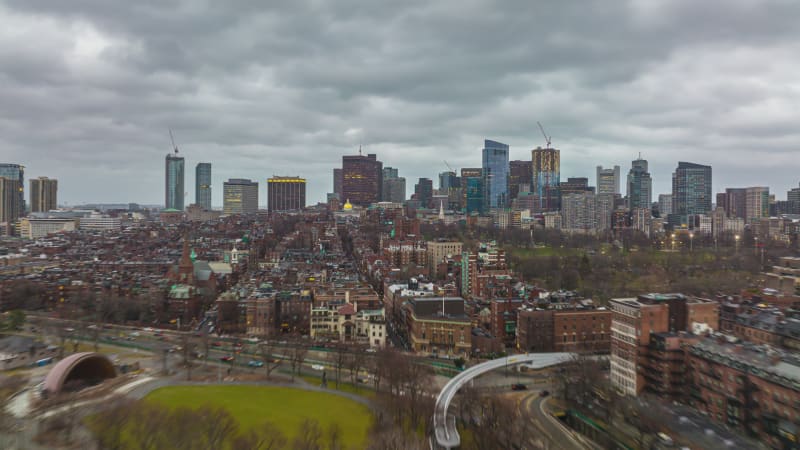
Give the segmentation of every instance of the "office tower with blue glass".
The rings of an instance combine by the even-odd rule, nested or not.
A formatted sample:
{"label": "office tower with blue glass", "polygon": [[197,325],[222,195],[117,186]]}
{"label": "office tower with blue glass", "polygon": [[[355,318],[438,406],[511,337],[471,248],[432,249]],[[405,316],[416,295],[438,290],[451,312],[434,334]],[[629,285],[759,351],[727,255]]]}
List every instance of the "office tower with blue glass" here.
{"label": "office tower with blue glass", "polygon": [[198,163],[196,166],[196,179],[195,194],[196,198],[195,203],[200,206],[205,210],[211,210],[211,163]]}
{"label": "office tower with blue glass", "polygon": [[183,157],[178,155],[177,146],[174,153],[166,154],[165,165],[165,209],[184,210],[184,197],[185,193],[184,186],[184,176],[185,162]]}
{"label": "office tower with blue glass", "polygon": [[484,147],[482,151],[482,166],[484,179],[485,199],[486,209],[505,208],[508,204],[508,185],[509,163],[509,146],[505,144],[490,140],[485,140]]}

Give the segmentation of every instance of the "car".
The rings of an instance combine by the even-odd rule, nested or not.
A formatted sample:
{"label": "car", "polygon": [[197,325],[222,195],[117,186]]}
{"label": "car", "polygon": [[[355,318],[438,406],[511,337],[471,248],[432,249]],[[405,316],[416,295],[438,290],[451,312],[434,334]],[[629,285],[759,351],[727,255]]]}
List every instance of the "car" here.
{"label": "car", "polygon": [[253,367],[259,368],[264,366],[264,363],[261,361],[255,360],[251,360],[248,362],[248,366]]}
{"label": "car", "polygon": [[152,335],[155,337],[163,337],[164,335],[164,334],[160,332],[157,332]]}
{"label": "car", "polygon": [[220,358],[221,361],[226,362],[230,362],[234,361],[234,357],[229,355],[228,356],[224,356]]}
{"label": "car", "polygon": [[365,350],[367,351],[365,352],[370,353],[375,353],[378,351],[374,348],[369,348]]}
{"label": "car", "polygon": [[325,369],[323,365],[315,364],[310,367],[314,370],[321,371],[322,371]]}
{"label": "car", "polygon": [[517,391],[526,390],[527,388],[528,387],[524,384],[520,383],[516,383],[511,386],[512,390]]}
{"label": "car", "polygon": [[542,390],[540,393],[540,397],[545,397],[549,396],[550,392],[546,390]]}
{"label": "car", "polygon": [[219,342],[215,341],[216,342],[212,342],[211,345],[213,347],[220,347],[223,345]]}

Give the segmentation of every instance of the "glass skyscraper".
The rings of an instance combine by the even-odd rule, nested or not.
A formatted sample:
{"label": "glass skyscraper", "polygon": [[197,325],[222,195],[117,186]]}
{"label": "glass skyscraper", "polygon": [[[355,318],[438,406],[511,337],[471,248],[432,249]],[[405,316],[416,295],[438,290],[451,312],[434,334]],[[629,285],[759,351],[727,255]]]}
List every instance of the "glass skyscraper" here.
{"label": "glass skyscraper", "polygon": [[461,168],[461,181],[464,192],[466,213],[469,214],[476,212],[480,214],[484,212],[484,185],[483,170],[480,168]]}
{"label": "glass skyscraper", "polygon": [[196,198],[195,203],[206,210],[211,210],[211,163],[198,163],[196,167],[196,185],[195,190]]}
{"label": "glass skyscraper", "polygon": [[648,169],[648,162],[642,158],[632,161],[632,165],[627,178],[627,188],[628,206],[629,210],[640,209],[651,209],[652,203],[652,179]]}
{"label": "glass skyscraper", "polygon": [[167,154],[165,161],[165,208],[169,209],[184,210],[184,197],[185,193],[184,184],[184,172],[185,162],[183,157],[178,156],[177,150],[173,153]]}
{"label": "glass skyscraper", "polygon": [[508,204],[508,184],[509,162],[509,146],[505,144],[490,140],[485,140],[484,147],[482,151],[482,164],[486,201],[486,206],[488,209],[495,208],[505,208]]}
{"label": "glass skyscraper", "polygon": [[680,162],[673,176],[672,190],[673,214],[669,221],[672,226],[688,224],[688,215],[707,214],[711,211],[712,187],[712,167],[688,162]]}

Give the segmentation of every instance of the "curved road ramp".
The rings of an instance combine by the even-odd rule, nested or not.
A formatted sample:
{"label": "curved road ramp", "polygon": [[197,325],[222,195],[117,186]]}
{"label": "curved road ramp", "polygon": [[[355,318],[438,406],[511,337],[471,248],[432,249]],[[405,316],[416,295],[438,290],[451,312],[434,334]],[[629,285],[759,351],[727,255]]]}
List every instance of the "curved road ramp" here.
{"label": "curved road ramp", "polygon": [[460,437],[457,430],[455,416],[448,414],[448,408],[457,391],[468,382],[483,374],[499,368],[522,363],[530,363],[528,367],[538,369],[560,364],[573,360],[578,355],[571,353],[534,353],[536,354],[514,355],[485,362],[469,368],[460,373],[448,382],[437,397],[433,420],[435,436],[437,444],[446,449],[457,448],[460,444]]}

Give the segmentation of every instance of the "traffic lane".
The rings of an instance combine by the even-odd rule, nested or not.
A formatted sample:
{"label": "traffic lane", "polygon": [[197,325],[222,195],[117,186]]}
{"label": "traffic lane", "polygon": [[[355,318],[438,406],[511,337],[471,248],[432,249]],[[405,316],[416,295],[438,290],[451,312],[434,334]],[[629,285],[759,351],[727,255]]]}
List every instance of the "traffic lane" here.
{"label": "traffic lane", "polygon": [[571,433],[565,430],[556,423],[557,419],[546,412],[543,407],[543,402],[547,399],[538,393],[531,393],[522,400],[522,408],[533,421],[535,426],[547,437],[551,444],[551,448],[559,450],[585,450],[588,448],[574,439]]}

